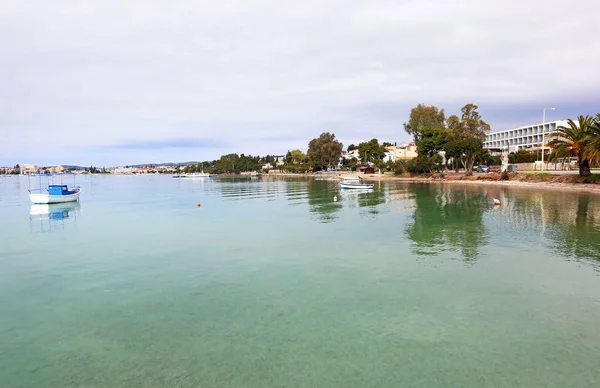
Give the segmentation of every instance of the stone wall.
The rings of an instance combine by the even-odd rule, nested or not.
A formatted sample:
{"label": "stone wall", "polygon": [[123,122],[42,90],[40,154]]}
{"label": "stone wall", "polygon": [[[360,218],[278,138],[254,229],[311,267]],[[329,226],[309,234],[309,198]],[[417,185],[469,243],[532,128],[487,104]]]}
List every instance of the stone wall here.
{"label": "stone wall", "polygon": [[[565,163],[564,168],[562,164],[558,163],[557,164],[553,163],[544,163],[544,171],[552,171],[573,170],[578,171],[577,163]],[[517,167],[519,172],[526,171],[542,171],[542,162],[535,162],[533,163],[519,163],[515,164]]]}

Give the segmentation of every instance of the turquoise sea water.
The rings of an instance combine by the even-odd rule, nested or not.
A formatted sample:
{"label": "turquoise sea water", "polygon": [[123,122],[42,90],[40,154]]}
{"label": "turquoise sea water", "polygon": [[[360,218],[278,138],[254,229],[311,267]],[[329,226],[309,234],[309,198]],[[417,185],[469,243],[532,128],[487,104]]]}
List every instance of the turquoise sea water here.
{"label": "turquoise sea water", "polygon": [[[153,176],[84,176],[76,182],[83,188],[80,204],[48,208],[29,204],[26,178],[0,176],[0,387],[383,387],[596,387],[600,385],[600,207],[600,196],[547,190],[382,182],[371,192],[340,191],[337,183],[312,179],[222,178],[192,180]],[[492,198],[501,198],[502,206],[493,207]]]}

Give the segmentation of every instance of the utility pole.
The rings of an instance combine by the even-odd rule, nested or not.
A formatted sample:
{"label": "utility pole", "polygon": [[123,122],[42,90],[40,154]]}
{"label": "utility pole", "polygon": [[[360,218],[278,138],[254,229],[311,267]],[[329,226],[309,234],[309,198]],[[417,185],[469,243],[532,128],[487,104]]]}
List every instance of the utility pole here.
{"label": "utility pole", "polygon": [[546,110],[555,110],[555,108],[544,108],[543,111],[542,131],[542,136],[541,151],[542,155],[541,159],[542,163],[541,170],[542,172],[544,169],[544,155],[545,135],[545,114]]}

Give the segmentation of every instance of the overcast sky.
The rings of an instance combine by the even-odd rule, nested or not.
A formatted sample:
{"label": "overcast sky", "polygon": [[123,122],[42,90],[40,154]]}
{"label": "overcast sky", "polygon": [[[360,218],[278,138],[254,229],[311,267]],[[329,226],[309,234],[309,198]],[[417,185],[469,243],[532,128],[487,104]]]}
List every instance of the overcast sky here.
{"label": "overcast sky", "polygon": [[465,103],[475,103],[494,131],[541,121],[543,107],[557,107],[546,120],[600,112],[600,39],[597,29],[600,2],[594,0],[414,1],[392,0],[314,0],[128,1],[0,0],[0,166],[19,163],[105,165],[214,159],[225,153],[280,154],[295,148],[306,150],[308,141],[324,131],[333,132],[346,145],[377,137],[381,141],[401,142],[410,140],[402,126],[412,107],[422,102],[444,108],[448,114],[457,113]]}

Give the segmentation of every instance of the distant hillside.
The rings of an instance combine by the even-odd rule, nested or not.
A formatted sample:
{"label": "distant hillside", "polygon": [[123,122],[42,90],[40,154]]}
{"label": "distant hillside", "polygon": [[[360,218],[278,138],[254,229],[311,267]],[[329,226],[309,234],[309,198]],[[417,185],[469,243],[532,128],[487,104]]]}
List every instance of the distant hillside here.
{"label": "distant hillside", "polygon": [[[69,170],[76,170],[88,168],[90,167],[85,167],[74,165],[61,165],[64,169]],[[52,165],[54,166],[44,166],[40,168],[44,169],[49,169],[58,166]]]}
{"label": "distant hillside", "polygon": [[[154,167],[163,167],[183,166],[196,165],[201,162],[193,161],[185,162],[176,163],[172,162],[162,163],[151,163],[131,165],[126,166],[137,168],[141,168],[153,166]],[[89,169],[90,166],[67,165],[63,164],[62,167],[67,170],[78,170]],[[93,167],[100,169],[104,167],[109,167],[105,166],[94,165]],[[44,166],[43,169],[49,169],[57,166]]]}
{"label": "distant hillside", "polygon": [[75,165],[62,165],[62,167],[68,170],[79,170],[87,168],[89,168],[89,165],[88,167],[84,167]]}

